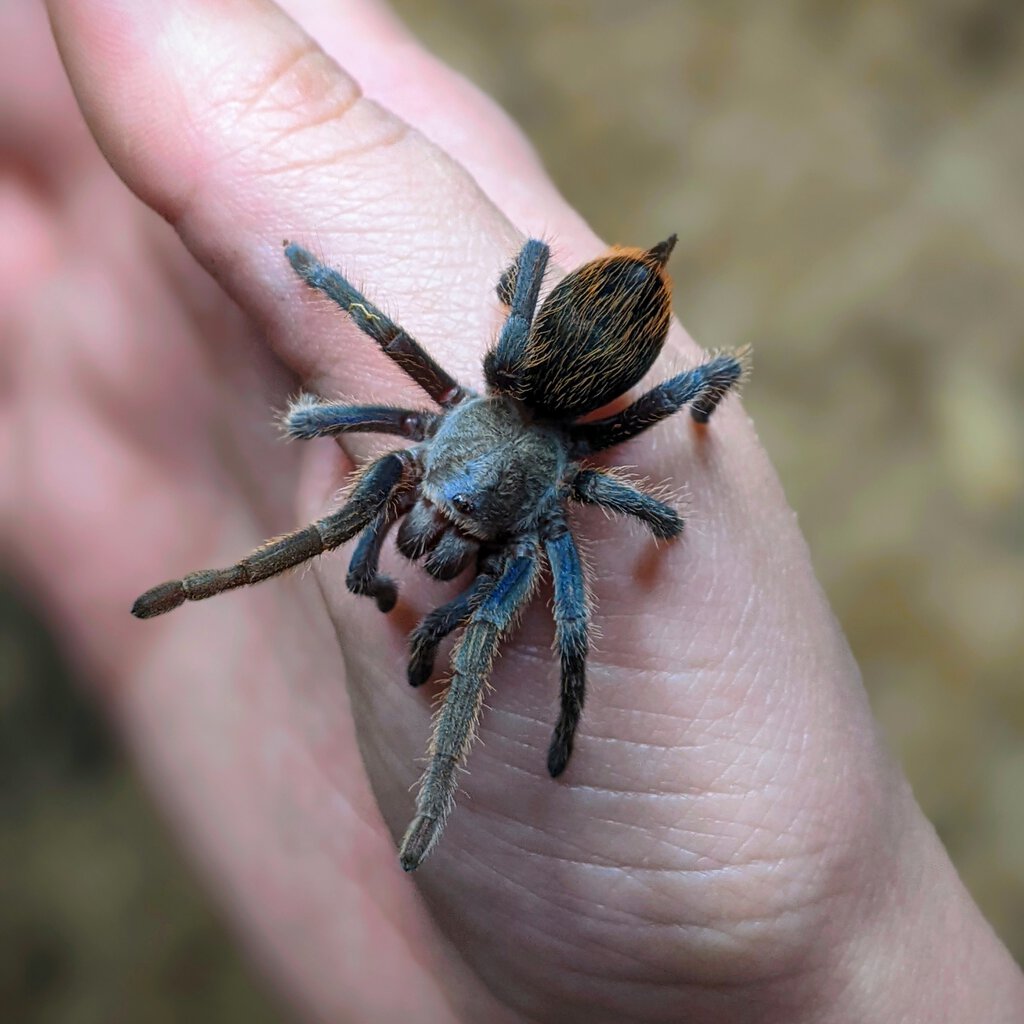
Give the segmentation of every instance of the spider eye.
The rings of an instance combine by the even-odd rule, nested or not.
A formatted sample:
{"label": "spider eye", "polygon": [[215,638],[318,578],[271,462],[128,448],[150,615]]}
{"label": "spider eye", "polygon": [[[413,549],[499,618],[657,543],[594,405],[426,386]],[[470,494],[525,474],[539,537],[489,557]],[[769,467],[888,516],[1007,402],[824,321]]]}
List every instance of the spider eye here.
{"label": "spider eye", "polygon": [[451,503],[456,510],[462,514],[467,515],[472,515],[476,510],[476,504],[472,497],[467,494],[461,492],[454,495],[450,498]]}

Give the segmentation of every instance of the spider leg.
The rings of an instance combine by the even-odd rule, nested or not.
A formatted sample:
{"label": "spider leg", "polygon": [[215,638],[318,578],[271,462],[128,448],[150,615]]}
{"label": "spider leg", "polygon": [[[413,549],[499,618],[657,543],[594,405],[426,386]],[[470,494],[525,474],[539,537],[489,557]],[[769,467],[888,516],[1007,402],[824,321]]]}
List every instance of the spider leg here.
{"label": "spider leg", "polygon": [[232,566],[221,569],[202,570],[152,588],[137,599],[131,613],[139,618],[148,618],[170,611],[188,600],[201,600],[226,590],[259,582],[340,545],[370,524],[392,498],[413,485],[411,456],[405,451],[388,453],[369,465],[360,478],[344,507],[300,530],[269,541]]}
{"label": "spider leg", "polygon": [[350,405],[325,402],[312,395],[302,394],[291,403],[282,421],[284,430],[288,437],[302,440],[345,433],[364,432],[395,434],[413,440],[423,440],[436,424],[439,417],[435,413],[424,410],[411,410],[383,405]]}
{"label": "spider leg", "polygon": [[411,871],[418,867],[441,835],[454,800],[457,769],[467,754],[479,715],[488,676],[501,637],[510,627],[533,590],[539,571],[538,553],[534,542],[526,541],[514,546],[506,559],[502,573],[473,612],[453,658],[453,676],[435,726],[430,759],[416,802],[416,815],[405,833],[400,850],[400,861],[404,870]]}
{"label": "spider leg", "polygon": [[437,403],[446,408],[453,406],[467,396],[468,392],[435,361],[428,354],[418,342],[365,297],[338,272],[321,262],[309,251],[295,244],[288,244],[285,249],[285,254],[294,270],[308,285],[321,291],[348,313],[359,328],[379,345],[385,354],[390,358]]}
{"label": "spider leg", "polygon": [[643,522],[655,536],[661,539],[669,539],[679,534],[683,528],[683,520],[672,507],[663,502],[604,471],[591,468],[579,469],[571,481],[570,496],[575,500],[585,504],[599,505],[613,512],[631,516]]}
{"label": "spider leg", "polygon": [[585,672],[588,649],[588,605],[585,580],[576,544],[563,515],[560,511],[542,530],[546,553],[552,570],[554,586],[554,615],[556,626],[556,639],[561,665],[560,715],[553,734],[548,754],[548,770],[553,778],[563,773],[572,753],[574,737],[585,699]]}
{"label": "spider leg", "polygon": [[[533,262],[535,254],[543,250],[543,258],[545,266],[549,255],[549,248],[546,244],[536,240],[528,240],[500,276],[496,288],[496,292],[499,302],[506,306],[512,306],[521,267],[524,263],[524,255],[526,264]],[[544,270],[544,264],[539,269],[542,278]]]}
{"label": "spider leg", "polygon": [[511,306],[515,291],[519,263],[518,256],[501,274],[495,289],[499,302],[506,307]]}
{"label": "spider leg", "polygon": [[539,298],[539,294],[550,253],[548,245],[532,238],[522,246],[515,262],[502,274],[497,287],[499,299],[509,306],[509,311],[495,347],[489,351],[484,361],[485,377],[490,388],[499,392],[515,392],[517,371],[526,349],[531,326]]}
{"label": "spider leg", "polygon": [[570,428],[570,439],[574,443],[573,454],[578,457],[623,443],[676,412],[685,404],[690,403],[691,415],[696,422],[705,423],[721,400],[743,377],[747,356],[745,351],[721,354],[696,367],[659,384],[616,415]]}
{"label": "spider leg", "polygon": [[410,496],[400,503],[389,502],[362,534],[351,559],[346,578],[346,585],[352,593],[374,598],[380,611],[386,613],[393,609],[397,600],[397,586],[391,578],[378,572],[379,558],[385,539],[394,522],[411,507]]}
{"label": "spider leg", "polygon": [[475,606],[495,578],[494,571],[480,571],[467,589],[445,604],[438,607],[425,616],[410,635],[410,659],[408,667],[408,681],[411,686],[417,687],[427,682],[432,673],[437,650],[442,640],[454,630],[467,622]]}

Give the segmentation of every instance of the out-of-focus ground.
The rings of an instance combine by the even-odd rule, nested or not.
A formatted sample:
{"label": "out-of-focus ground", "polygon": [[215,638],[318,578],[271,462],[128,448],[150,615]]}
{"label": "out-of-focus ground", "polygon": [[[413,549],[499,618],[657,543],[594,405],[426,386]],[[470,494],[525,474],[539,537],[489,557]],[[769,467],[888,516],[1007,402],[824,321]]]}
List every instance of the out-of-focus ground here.
{"label": "out-of-focus ground", "polygon": [[[399,0],[396,7],[426,44],[503,103],[533,139],[558,185],[606,239],[637,244],[680,233],[673,261],[677,313],[706,348],[754,343],[757,369],[744,397],[805,529],[820,577],[856,654],[883,727],[968,886],[1017,958],[1024,960],[1024,120],[1024,6],[1015,0],[679,2]],[[0,602],[0,859],[0,1000],[5,1018],[22,1021],[271,1021],[278,1017],[258,993],[169,845],[132,777],[55,655],[39,624],[10,590]]]}

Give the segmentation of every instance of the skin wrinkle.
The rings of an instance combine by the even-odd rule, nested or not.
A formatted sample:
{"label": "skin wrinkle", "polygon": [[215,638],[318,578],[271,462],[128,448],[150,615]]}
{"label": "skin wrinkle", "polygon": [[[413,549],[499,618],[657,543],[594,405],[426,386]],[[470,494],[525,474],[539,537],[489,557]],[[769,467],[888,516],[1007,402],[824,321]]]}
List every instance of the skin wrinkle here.
{"label": "skin wrinkle", "polygon": [[[628,678],[640,674],[669,678],[673,676],[679,677],[678,663],[688,657],[688,648],[684,647],[682,651],[660,657],[650,653],[646,659],[641,654],[650,651],[641,629],[631,626],[632,637],[620,636],[615,649],[625,651],[629,660],[618,661],[607,652],[592,668],[611,677],[607,682],[612,683],[616,675]],[[699,673],[704,670],[699,660],[694,660],[697,667],[694,672],[687,672],[685,680],[691,682],[699,677]],[[605,636],[611,634],[611,627],[606,620],[603,629]],[[626,620],[631,623],[637,622],[636,616],[626,616]],[[598,594],[595,604],[600,607],[603,598]],[[630,647],[630,639],[639,646]],[[708,662],[708,668],[714,671],[714,667]],[[658,618],[651,616],[656,623]],[[638,655],[633,661],[634,654]]]}
{"label": "skin wrinkle", "polygon": [[[637,868],[614,865],[600,865],[587,862],[579,863],[567,859],[562,862],[578,867],[609,869],[621,873],[622,878],[634,881],[652,895],[656,901],[655,905],[643,912],[620,909],[594,898],[591,893],[577,898],[573,894],[558,890],[549,900],[562,912],[578,909],[586,913],[592,908],[605,912],[601,914],[587,914],[597,922],[610,923],[625,929],[634,929],[646,932],[650,927],[669,932],[692,931],[695,926],[695,922],[681,922],[676,912],[671,918],[663,918],[652,912],[656,907],[666,907],[658,894],[658,887],[651,887],[650,880],[639,876]],[[727,923],[747,922],[762,923],[777,919],[779,915],[774,912],[758,917],[737,915]],[[692,877],[704,880],[695,869],[686,869],[692,872]],[[669,870],[679,871],[678,867]]]}
{"label": "skin wrinkle", "polygon": [[[694,932],[709,937],[728,947],[729,954],[739,960],[743,953],[742,946],[754,946],[760,942],[760,936],[752,934],[738,936],[734,930],[740,926],[753,933],[763,931],[765,925],[771,925],[781,918],[781,914],[772,917],[724,919],[713,925],[691,923],[683,921],[661,922],[638,916],[627,922],[620,922],[594,916],[594,923],[621,936],[618,940],[619,945],[655,946],[661,944],[693,942]],[[674,967],[662,968],[646,959],[637,956],[632,962],[649,968],[646,979],[647,983],[654,982],[654,976],[671,977]],[[796,908],[786,916],[802,918],[806,908]],[[750,971],[759,980],[766,980],[770,974]],[[804,920],[794,921],[795,930],[804,928]],[[621,977],[627,981],[631,975],[624,973]],[[633,933],[637,933],[638,942],[632,940]],[[644,935],[649,936],[645,943],[641,940]],[[720,949],[715,952],[720,955],[724,950]]]}
{"label": "skin wrinkle", "polygon": [[[549,901],[532,891],[527,887],[503,875],[501,879],[503,885],[507,886],[511,885],[515,889],[529,902],[547,905]],[[606,944],[598,942],[592,936],[588,936],[585,940],[589,948],[595,947],[614,957],[619,951]],[[638,956],[629,956],[623,957],[619,954],[620,958],[636,966],[651,966],[647,961]],[[578,940],[566,939],[558,943],[559,947],[572,948]],[[567,971],[586,977],[590,977],[589,972],[582,971],[569,967]],[[481,867],[485,866],[474,856],[470,853],[469,857]],[[549,941],[552,937],[546,933],[537,933]],[[557,904],[553,904],[559,912],[566,908]],[[562,862],[576,866],[580,866],[575,862],[568,860]],[[667,968],[662,971],[667,977],[669,973]],[[532,851],[524,851],[528,854]]]}
{"label": "skin wrinkle", "polygon": [[[489,195],[503,192],[519,196],[532,216],[537,206],[536,190],[541,187],[555,194],[542,171],[539,157],[519,128],[499,105],[460,75],[424,50],[386,8],[376,7],[371,18],[364,21],[359,45],[346,47],[347,38],[336,48],[343,52],[343,61],[367,87],[370,93],[387,94],[390,105],[447,149],[461,151],[462,161],[475,176],[480,176]],[[441,110],[457,98],[463,107],[464,119],[459,121],[438,115],[438,107],[424,103],[421,91],[395,88],[409,78],[434,81]],[[322,6],[303,6],[303,20],[311,27],[318,25],[324,30],[313,34],[330,38],[336,15],[326,14]],[[525,167],[534,179],[529,196],[521,183]],[[496,154],[494,142],[499,138],[503,144]],[[549,240],[546,232],[538,232],[538,237]],[[521,220],[512,209],[512,220]]]}
{"label": "skin wrinkle", "polygon": [[577,782],[572,784],[573,791],[598,796],[627,797],[631,799],[638,798],[652,798],[657,800],[674,799],[690,799],[708,792],[719,798],[729,795],[745,798],[750,795],[748,791],[738,794],[725,794],[715,791],[710,791],[702,785],[699,789],[693,787],[677,790],[668,790],[662,787],[655,789],[638,789],[634,787],[620,788],[601,786],[590,783]]}
{"label": "skin wrinkle", "polygon": [[[301,110],[303,120],[312,126],[321,123],[316,115],[310,116],[309,109],[318,106],[324,97],[332,97],[327,104],[332,119],[338,119],[362,98],[362,91],[354,80],[336,74],[338,67],[310,37],[305,36],[284,52],[246,93],[235,90],[231,92],[231,104],[237,106],[243,116],[284,110],[294,117],[294,110]],[[273,95],[277,91],[287,94],[290,86],[296,86],[296,95],[285,102]],[[315,82],[320,86],[321,97],[317,97],[310,87]],[[307,62],[311,65],[308,71],[302,66]],[[334,98],[335,93],[342,93],[341,98]]]}
{"label": "skin wrinkle", "polygon": [[[540,715],[536,716],[514,715],[513,716],[535,728],[531,731],[537,731],[544,728],[544,721]],[[600,792],[602,787],[584,785],[579,788],[593,792]],[[664,795],[665,791],[646,791],[647,796],[657,796]],[[597,741],[608,738],[617,739],[617,737],[604,737],[588,733],[591,738]],[[536,750],[532,744],[523,743],[524,748],[530,751]],[[657,744],[638,742],[636,745],[657,746]],[[617,740],[628,745],[632,744],[632,740]],[[604,792],[614,792],[609,786]],[[513,714],[506,712],[497,712],[506,715]],[[719,719],[724,719],[728,715],[722,715]],[[636,793],[638,791],[619,791]],[[690,793],[689,789],[683,793]],[[526,774],[535,774],[530,771]]]}
{"label": "skin wrinkle", "polygon": [[[670,849],[676,854],[676,859],[662,863],[651,863],[648,855],[642,865],[626,865],[622,870],[639,875],[675,875],[679,877],[698,878],[704,881],[723,879],[735,874],[746,882],[744,875],[753,868],[763,867],[769,869],[768,873],[783,869],[795,870],[805,858],[813,868],[818,863],[811,858],[834,849],[830,844],[822,844],[806,854],[799,852],[787,854],[774,851],[770,854],[743,854],[743,850],[756,843],[757,835],[744,840],[737,846],[730,836],[728,850],[716,856],[712,849],[702,849],[699,854],[695,852],[701,842],[709,839],[724,842],[723,833],[712,831],[702,832],[698,828],[680,826],[661,826],[655,839],[656,844]],[[618,820],[604,819],[611,825],[643,831],[643,825],[631,826]],[[674,845],[660,834],[679,835]],[[801,884],[807,873],[801,872],[799,881],[795,880],[794,885]],[[695,858],[701,863],[681,863],[681,853],[683,861]],[[758,917],[768,918],[767,913]]]}
{"label": "skin wrinkle", "polygon": [[[220,104],[211,99],[209,109],[210,133],[224,139],[243,139],[241,146],[220,150],[219,161],[227,167],[255,150],[259,158],[259,179],[325,167],[337,168],[353,157],[372,153],[406,137],[409,127],[365,99],[355,81],[336,74],[337,68],[311,40],[304,39],[277,64],[269,69],[251,88],[251,97],[227,91]],[[300,159],[283,160],[276,165],[267,161],[269,153],[310,133],[317,137],[316,129],[337,126],[339,131],[347,131],[346,121],[359,116],[369,103],[362,120],[374,124],[384,131],[381,138],[375,137],[360,144]],[[233,124],[221,125],[216,117],[221,110],[232,116]],[[276,114],[284,121],[279,127],[269,129]]]}
{"label": "skin wrinkle", "polygon": [[[510,824],[530,836],[543,835],[543,830],[531,824],[518,822],[512,811],[493,806],[480,807],[479,815],[489,821]],[[592,866],[597,866],[595,862],[574,859],[563,855],[530,848],[528,845],[502,840],[506,845],[511,846],[527,855],[538,857],[550,862]],[[572,836],[562,833],[557,838],[560,844],[567,842],[571,846],[575,845]],[[507,875],[502,875],[506,881],[511,881]],[[522,769],[513,768],[514,771],[522,772]]]}
{"label": "skin wrinkle", "polygon": [[[350,147],[340,154],[335,151],[331,151],[301,159],[290,159],[275,165],[268,165],[260,174],[261,180],[272,181],[276,178],[286,179],[290,177],[300,178],[312,171],[336,168],[342,159],[375,154],[405,142],[411,132],[407,126],[397,125],[392,133],[371,141],[360,147]],[[282,142],[287,140],[291,132],[283,131],[279,137],[273,141]],[[333,306],[329,299],[324,301],[326,306]],[[295,131],[306,127],[302,126]]]}
{"label": "skin wrinkle", "polygon": [[[744,865],[755,866],[761,864],[778,868],[784,863],[788,864],[793,860],[792,856],[782,857],[778,854],[771,857],[750,857],[740,860],[733,854],[727,860],[723,859],[722,865],[714,867],[685,868],[701,876],[726,876],[734,871],[741,874]],[[635,868],[634,871],[679,873],[680,864],[652,865],[645,863],[642,868]],[[750,845],[757,837],[757,831],[750,836],[744,845]],[[819,848],[813,848],[807,856],[811,858],[818,856]],[[538,856],[550,857],[550,854],[539,850],[531,852]],[[687,835],[694,836],[694,829],[684,829]],[[611,823],[622,823],[609,819],[596,818],[599,820],[607,820]],[[773,829],[765,829],[767,835],[773,835]],[[767,920],[767,913],[757,920]],[[735,920],[751,920],[748,918],[738,918]],[[742,845],[736,851],[742,851]],[[825,845],[821,850],[829,848]],[[706,835],[718,835],[710,833]]]}
{"label": "skin wrinkle", "polygon": [[[771,857],[751,858],[735,865],[725,865],[709,868],[681,867],[677,864],[661,866],[656,865],[628,866],[620,868],[624,875],[636,881],[648,889],[652,897],[658,898],[658,891],[661,887],[661,875],[669,873],[682,873],[695,884],[713,881],[717,885],[725,885],[727,890],[729,877],[734,872],[739,875],[750,868],[765,867],[764,877],[766,884],[781,868],[780,862],[773,862]],[[717,918],[723,931],[726,924],[730,925],[748,922],[767,923],[781,919],[782,913],[779,907],[773,906],[760,914],[742,913],[738,909],[732,914],[720,913]],[[663,920],[649,911],[623,911],[631,918],[654,925],[671,927],[679,923],[673,920]],[[825,901],[819,894],[809,894],[802,903],[795,903],[787,896],[786,912],[814,907]]]}
{"label": "skin wrinkle", "polygon": [[[696,750],[696,746],[683,743],[656,743],[649,740],[632,739],[626,736],[599,733],[590,728],[585,734],[593,744],[595,749],[599,749],[601,744],[614,745],[618,748],[625,747],[635,747],[639,755],[646,751],[662,752]],[[665,793],[663,790],[651,790],[650,796],[657,792]],[[608,792],[613,791],[600,787],[590,787]],[[689,792],[689,790],[680,790],[679,793]],[[623,790],[622,792],[635,792],[632,790]]]}
{"label": "skin wrinkle", "polygon": [[276,164],[272,163],[260,164],[260,180],[272,180],[278,177],[286,177],[289,173],[330,168],[334,170],[355,158],[375,155],[412,137],[412,129],[399,119],[382,110],[371,100],[358,96],[350,103],[342,101],[336,109],[328,109],[318,116],[283,126],[275,133],[260,140],[261,156],[284,143],[299,139],[307,132],[336,126],[341,130],[344,121],[358,117],[375,122],[376,135],[361,144],[350,143],[341,149],[334,149],[302,158],[292,158]]}
{"label": "skin wrinkle", "polygon": [[[760,830],[755,829],[745,836],[739,847],[731,845],[729,857],[721,856],[719,866],[683,867],[677,862],[673,864],[655,865],[646,862],[641,866],[623,866],[614,862],[572,858],[524,845],[520,847],[524,853],[558,862],[623,871],[629,874],[685,874],[697,877],[724,877],[734,872],[740,874],[750,867],[762,866],[779,869],[795,860],[792,855],[757,856],[742,858],[742,850],[757,839]],[[692,827],[659,826],[658,832],[677,831],[689,837],[689,841],[676,847],[677,853],[694,847],[693,836],[723,839],[722,832],[700,832]],[[594,820],[604,821],[613,826],[640,830],[651,836],[651,828],[624,822],[619,819],[606,819],[596,815]],[[512,814],[487,808],[482,811],[483,816],[491,819],[515,822]],[[812,847],[806,856],[812,858],[832,848],[826,844],[820,847]],[[559,843],[575,846],[571,835],[563,833],[558,836]],[[526,832],[532,835],[546,835],[543,829],[528,825]],[[764,835],[774,835],[774,830],[763,829]],[[799,861],[805,856],[801,852],[795,859]],[[700,857],[707,858],[712,854],[705,852]],[[658,838],[658,845],[669,845]],[[759,916],[759,920],[766,919],[768,914]]]}
{"label": "skin wrinkle", "polygon": [[[713,742],[721,738],[715,731],[717,726],[728,726],[733,716],[745,710],[750,714],[755,713],[744,702],[745,692],[735,692],[701,696],[693,687],[704,679],[698,674],[658,680],[655,673],[653,684],[646,694],[647,706],[634,708],[617,703],[602,707],[600,721],[608,722],[621,721],[630,728],[646,725],[644,729],[637,728],[638,732],[654,741],[659,737],[649,727],[661,722],[679,738],[679,749],[687,751],[705,751],[713,749]],[[598,684],[610,697],[614,688],[612,679],[603,676]],[[734,735],[726,728],[721,737]],[[650,705],[663,706],[656,709]]]}
{"label": "skin wrinkle", "polygon": [[[618,713],[641,720],[651,719],[656,723],[660,720],[667,720],[668,725],[673,725],[682,720],[694,724],[717,721],[729,717],[734,710],[734,702],[730,701],[728,707],[716,712],[712,710],[716,699],[709,695],[699,698],[692,711],[688,709],[685,715],[671,708],[657,707],[641,707],[632,702],[623,704],[615,701],[616,692],[610,687],[605,687],[608,691],[602,710],[605,716],[611,713]],[[651,676],[662,689],[670,689],[676,681],[677,673],[664,673],[652,672]],[[694,741],[696,749],[700,749],[699,741]]]}
{"label": "skin wrinkle", "polygon": [[542,755],[545,750],[550,730],[550,723],[546,721],[542,724],[539,719],[531,719],[537,727],[534,731],[542,742],[533,744],[527,739],[505,734],[504,730],[494,730],[495,720],[502,712],[500,708],[487,706],[487,719],[491,724],[479,734],[478,739],[482,746],[487,740],[487,733],[491,732],[500,738],[503,745],[510,744],[528,754],[527,765],[515,766],[516,770],[529,777],[543,780],[547,776],[542,766]]}
{"label": "skin wrinkle", "polygon": [[[736,940],[720,929],[711,925],[679,924],[674,930],[683,932],[690,936],[695,930],[705,935],[709,933],[720,941],[725,940],[727,945],[734,945]],[[637,966],[653,968],[658,975],[666,980],[666,984],[672,984],[670,968],[662,968],[644,959],[637,957],[626,957],[627,962]],[[597,973],[575,968],[570,965],[564,969],[571,973],[593,980],[599,978],[603,981],[608,981],[608,970],[607,965],[601,964],[602,970]],[[645,979],[632,982],[629,976],[620,974],[616,977],[615,981],[647,986],[659,983],[649,976]],[[614,955],[617,951],[594,941],[592,936],[588,936],[585,941],[588,946],[596,945],[604,951]],[[581,940],[577,937],[558,942],[558,948],[568,947],[573,949]],[[645,929],[646,921],[640,919],[633,927]],[[522,895],[539,899],[535,893],[527,891]],[[749,978],[748,983],[753,984],[762,979],[756,978]],[[510,880],[503,876],[501,881],[507,885]],[[551,936],[544,932],[542,937],[549,940]],[[641,944],[646,948],[650,948],[650,944],[646,942]],[[677,976],[674,983],[678,986],[679,980]],[[765,978],[774,976],[766,973]],[[585,867],[594,867],[588,863]],[[695,981],[698,985],[703,984],[699,981]],[[722,950],[718,950],[719,956]],[[539,898],[543,902],[543,897]]]}
{"label": "skin wrinkle", "polygon": [[[669,875],[696,877],[706,880],[727,876],[732,873],[743,874],[747,869],[761,866],[773,869],[806,859],[812,868],[818,863],[813,859],[832,849],[831,844],[823,843],[810,849],[806,854],[799,852],[782,857],[776,853],[761,856],[733,857],[731,845],[728,856],[717,856],[705,849],[698,854],[693,851],[699,844],[694,840],[721,839],[722,833],[714,831],[702,831],[692,826],[665,824],[657,826],[658,836],[653,836],[651,826],[595,815],[593,820],[603,822],[613,828],[636,832],[653,839],[656,845],[674,853],[675,860],[652,864],[648,853],[642,865],[624,865],[608,862],[599,865],[597,861],[585,862],[598,866],[618,868],[631,874]],[[699,860],[700,864],[680,864],[680,856],[688,853]],[[677,839],[666,838],[675,834]]]}

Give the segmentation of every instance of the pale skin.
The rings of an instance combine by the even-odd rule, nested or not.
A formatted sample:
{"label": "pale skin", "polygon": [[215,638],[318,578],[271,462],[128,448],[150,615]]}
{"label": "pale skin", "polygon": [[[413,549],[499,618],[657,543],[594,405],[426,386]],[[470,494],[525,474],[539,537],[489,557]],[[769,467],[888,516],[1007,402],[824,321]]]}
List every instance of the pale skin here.
{"label": "pale skin", "polygon": [[[628,445],[621,457],[649,478],[687,485],[692,529],[661,549],[638,531],[588,510],[576,518],[593,570],[598,639],[591,656],[588,706],[569,771],[552,782],[544,764],[558,686],[549,612],[537,601],[497,664],[480,738],[444,843],[413,878],[402,873],[395,854],[430,726],[430,696],[404,684],[405,636],[420,615],[452,594],[409,568],[397,608],[388,617],[344,589],[346,551],[297,574],[140,623],[127,614],[133,597],[158,580],[235,560],[266,537],[320,517],[370,440],[282,445],[268,420],[299,384],[326,395],[401,401],[411,388],[364,337],[300,285],[281,254],[283,239],[300,239],[345,266],[458,378],[479,384],[481,358],[500,321],[493,283],[525,233],[547,233],[563,268],[595,256],[603,247],[553,189],[516,129],[485,98],[417,48],[381,8],[354,2],[287,4],[309,37],[277,6],[255,0],[53,0],[48,7],[65,70],[58,63],[41,13],[26,3],[0,11],[3,135],[18,159],[4,195],[2,486],[5,543],[92,679],[202,872],[275,983],[314,1019],[338,1021],[633,1021],[798,1022],[1019,1020],[1024,1013],[1022,976],[972,903],[877,733],[853,658],[816,582],[795,520],[737,399],[729,398],[706,429],[679,415]],[[698,360],[697,347],[676,327],[650,380]]]}

